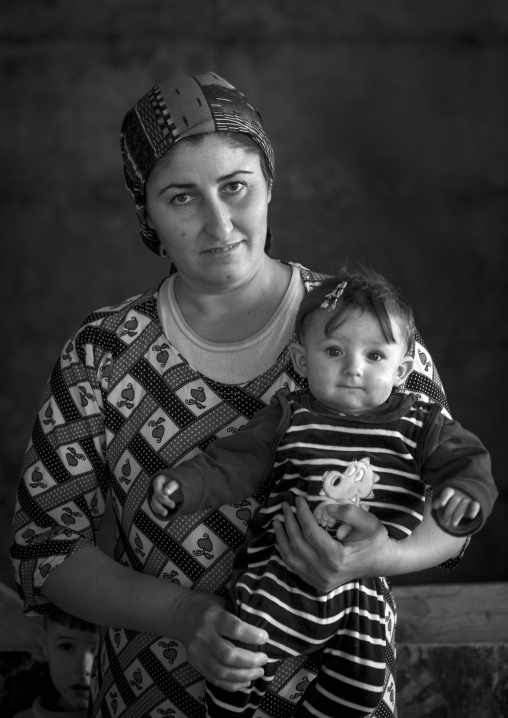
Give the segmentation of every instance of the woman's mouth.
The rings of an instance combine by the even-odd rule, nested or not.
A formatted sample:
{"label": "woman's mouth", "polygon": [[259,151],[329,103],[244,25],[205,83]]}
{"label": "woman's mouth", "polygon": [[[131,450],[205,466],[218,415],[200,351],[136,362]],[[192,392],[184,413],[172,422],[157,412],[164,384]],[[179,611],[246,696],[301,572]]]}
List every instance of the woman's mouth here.
{"label": "woman's mouth", "polygon": [[219,254],[230,253],[239,247],[242,241],[243,240],[230,244],[224,247],[215,247],[205,250],[204,249],[205,253]]}

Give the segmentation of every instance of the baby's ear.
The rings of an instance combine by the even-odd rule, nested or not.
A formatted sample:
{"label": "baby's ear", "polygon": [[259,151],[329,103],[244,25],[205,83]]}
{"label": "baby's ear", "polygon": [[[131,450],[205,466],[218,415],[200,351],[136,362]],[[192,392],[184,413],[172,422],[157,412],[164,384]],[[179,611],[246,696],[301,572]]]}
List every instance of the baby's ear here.
{"label": "baby's ear", "polygon": [[304,377],[307,377],[306,355],[304,347],[299,343],[296,342],[289,345],[289,350],[294,368],[297,372],[299,374]]}
{"label": "baby's ear", "polygon": [[413,369],[414,365],[414,360],[412,356],[406,355],[402,360],[396,371],[396,378],[394,382],[394,386],[399,386],[404,383],[404,382]]}

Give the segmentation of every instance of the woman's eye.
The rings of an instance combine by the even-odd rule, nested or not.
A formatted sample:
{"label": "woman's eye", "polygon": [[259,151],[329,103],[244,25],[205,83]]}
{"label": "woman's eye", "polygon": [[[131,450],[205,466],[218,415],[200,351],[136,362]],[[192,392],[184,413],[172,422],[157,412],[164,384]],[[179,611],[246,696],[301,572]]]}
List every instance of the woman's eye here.
{"label": "woman's eye", "polygon": [[191,197],[188,193],[182,193],[173,197],[171,201],[172,203],[180,205],[186,204],[190,201]]}
{"label": "woman's eye", "polygon": [[240,192],[245,186],[245,183],[237,181],[235,182],[231,182],[226,185],[225,188],[226,191],[231,194],[236,194]]}

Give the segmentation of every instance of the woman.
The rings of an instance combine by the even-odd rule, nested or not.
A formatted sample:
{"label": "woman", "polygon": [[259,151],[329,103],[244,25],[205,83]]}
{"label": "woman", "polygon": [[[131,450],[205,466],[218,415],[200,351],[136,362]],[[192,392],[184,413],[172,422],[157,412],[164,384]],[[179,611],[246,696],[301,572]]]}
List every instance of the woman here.
{"label": "woman", "polygon": [[[169,81],[151,89],[123,119],[122,147],[127,185],[134,197],[143,239],[152,250],[171,259],[171,272],[158,288],[91,314],[65,347],[46,388],[26,457],[14,523],[13,561],[27,612],[43,613],[55,606],[103,626],[97,674],[93,682],[94,715],[203,716],[203,677],[232,691],[248,684],[262,673],[264,632],[248,626],[224,610],[233,552],[242,540],[247,521],[261,497],[176,519],[168,527],[151,517],[145,498],[152,473],[193,455],[219,436],[238,430],[281,386],[298,387],[305,381],[293,371],[287,347],[291,340],[295,315],[303,295],[323,278],[298,265],[275,261],[268,256],[267,213],[274,175],[273,153],[256,111],[236,89],[214,73]],[[302,577],[327,591],[353,578],[395,574],[425,569],[457,554],[463,543],[443,533],[427,515],[420,529],[404,542],[392,542],[376,519],[352,507],[341,517],[355,527],[344,544],[333,541],[317,524],[304,501],[277,534],[282,555]],[[300,659],[284,663],[262,705],[265,715],[290,715],[315,674],[315,666]],[[108,491],[112,494],[117,533],[114,561],[93,546]],[[445,402],[430,360],[408,379],[408,388]],[[387,675],[383,716],[393,714],[393,678]],[[259,652],[248,651],[237,644],[260,645]]]}

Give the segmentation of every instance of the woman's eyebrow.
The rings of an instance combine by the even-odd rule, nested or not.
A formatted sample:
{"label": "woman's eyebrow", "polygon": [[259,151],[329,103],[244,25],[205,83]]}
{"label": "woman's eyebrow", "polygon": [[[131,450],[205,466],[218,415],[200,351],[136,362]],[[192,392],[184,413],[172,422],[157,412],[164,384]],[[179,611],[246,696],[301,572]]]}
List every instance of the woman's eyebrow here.
{"label": "woman's eyebrow", "polygon": [[[195,188],[197,185],[193,183],[178,182],[174,182],[164,186],[157,193],[158,197],[169,189],[187,189],[187,190]],[[251,171],[239,169],[225,175],[220,176],[217,180],[217,182],[221,182],[232,179],[234,177],[239,174],[246,174],[251,175],[255,173]]]}
{"label": "woman's eyebrow", "polygon": [[157,192],[157,196],[161,195],[170,189],[191,189],[195,187],[195,185],[191,183],[171,183],[164,186]]}
{"label": "woman's eyebrow", "polygon": [[230,179],[234,177],[235,175],[240,174],[255,174],[251,171],[238,169],[228,174],[222,176],[218,178],[218,181],[222,181]]}

